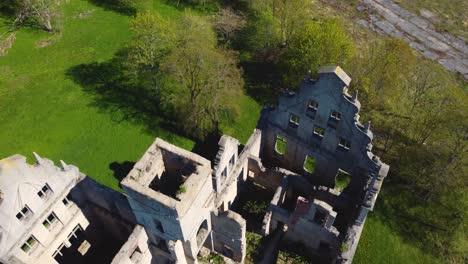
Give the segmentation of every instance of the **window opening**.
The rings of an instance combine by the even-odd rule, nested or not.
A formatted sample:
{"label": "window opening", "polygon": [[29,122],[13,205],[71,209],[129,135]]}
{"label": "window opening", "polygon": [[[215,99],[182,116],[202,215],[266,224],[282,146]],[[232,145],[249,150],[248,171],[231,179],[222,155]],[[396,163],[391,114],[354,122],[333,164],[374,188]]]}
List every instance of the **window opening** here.
{"label": "window opening", "polygon": [[41,188],[42,189],[38,191],[37,194],[39,197],[44,199],[45,198],[50,194],[52,193],[52,191],[49,185],[47,183]]}
{"label": "window opening", "polygon": [[53,211],[43,222],[44,227],[49,228],[47,229],[52,229],[52,228],[58,220],[55,214],[54,213]]}
{"label": "window opening", "polygon": [[229,163],[232,169],[232,166],[234,166],[235,162],[235,155],[231,155],[233,156],[231,157]]}
{"label": "window opening", "polygon": [[314,222],[315,222],[320,225],[323,226],[324,226],[326,222],[327,214],[319,210],[316,210],[314,217]]}
{"label": "window opening", "polygon": [[338,121],[341,119],[341,113],[337,111],[332,111],[331,116],[330,114],[331,118],[332,118]]}
{"label": "window opening", "polygon": [[317,126],[315,126],[314,129],[313,134],[320,137],[324,137],[325,131],[325,129]]}
{"label": "window opening", "polygon": [[351,180],[351,175],[339,169],[337,174],[335,178],[335,189],[341,192],[342,191],[350,184]]}
{"label": "window opening", "polygon": [[349,150],[351,146],[350,142],[347,140],[343,138],[341,138],[340,137],[338,146],[346,150]]}
{"label": "window opening", "polygon": [[156,229],[162,233],[164,233],[164,230],[162,224],[159,220],[155,219],[154,220],[154,224],[155,222]]}
{"label": "window opening", "polygon": [[71,203],[70,199],[70,195],[67,195],[62,201],[63,204],[67,206],[69,206]]}
{"label": "window opening", "polygon": [[275,150],[278,154],[283,155],[284,155],[286,150],[287,140],[283,137],[279,135],[277,135],[275,146]]}
{"label": "window opening", "polygon": [[26,204],[21,210],[21,211],[17,213],[16,218],[20,220],[24,220],[25,219],[32,214],[32,212]]}
{"label": "window opening", "polygon": [[297,128],[299,125],[300,118],[296,115],[291,113],[290,116],[289,122],[290,126],[293,126],[291,127]]}
{"label": "window opening", "polygon": [[306,155],[303,167],[304,167],[304,170],[310,173],[313,173],[315,170],[316,162],[314,158],[308,155]]}
{"label": "window opening", "polygon": [[318,106],[319,106],[318,102],[314,100],[310,100],[308,106],[308,110],[313,111],[314,111],[314,112],[318,110]]}
{"label": "window opening", "polygon": [[22,250],[27,253],[34,249],[35,245],[37,245],[37,240],[34,236],[30,236],[21,247]]}

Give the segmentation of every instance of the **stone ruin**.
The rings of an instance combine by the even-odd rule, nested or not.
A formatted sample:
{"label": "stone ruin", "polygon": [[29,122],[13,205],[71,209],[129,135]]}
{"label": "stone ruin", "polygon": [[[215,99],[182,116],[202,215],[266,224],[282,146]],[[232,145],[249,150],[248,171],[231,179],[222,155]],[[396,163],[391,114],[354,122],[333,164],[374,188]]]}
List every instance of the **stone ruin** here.
{"label": "stone ruin", "polygon": [[[360,104],[356,94],[350,95],[346,89],[352,79],[338,67],[321,67],[317,81],[308,77],[302,81],[298,92],[289,92],[280,97],[276,105],[268,105],[263,109],[258,125],[244,146],[236,139],[224,134],[219,141],[217,153],[212,161],[157,138],[121,182],[123,195],[97,183],[80,173],[76,167],[63,163],[58,168],[49,160],[36,156],[36,164],[28,165],[24,157],[17,155],[0,161],[0,188],[2,195],[0,202],[0,245],[4,248],[0,253],[0,263],[91,263],[97,255],[114,264],[139,263],[199,263],[198,256],[210,251],[220,255],[228,262],[243,263],[246,256],[246,235],[247,223],[236,206],[250,183],[270,193],[271,198],[259,232],[268,240],[273,236],[288,243],[299,243],[307,249],[303,254],[319,263],[351,263],[368,213],[373,210],[376,199],[389,167],[372,153],[372,134],[369,123],[363,124],[359,121]],[[259,261],[263,263],[271,262],[273,257],[266,254]],[[36,182],[30,191],[26,186],[26,182]],[[48,224],[43,218],[52,215]],[[104,241],[113,242],[110,249]],[[56,227],[51,231],[52,220]]]}

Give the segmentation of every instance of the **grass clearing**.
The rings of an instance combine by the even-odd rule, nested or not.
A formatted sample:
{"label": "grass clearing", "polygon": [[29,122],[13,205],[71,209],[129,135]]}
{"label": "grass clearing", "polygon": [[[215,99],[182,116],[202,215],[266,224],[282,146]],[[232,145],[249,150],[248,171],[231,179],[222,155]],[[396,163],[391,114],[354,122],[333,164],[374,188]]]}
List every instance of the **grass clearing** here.
{"label": "grass clearing", "polygon": [[411,244],[404,241],[392,230],[372,213],[370,213],[366,221],[364,230],[363,231],[353,263],[395,264],[404,263],[420,264],[443,263],[441,261],[415,247]]}

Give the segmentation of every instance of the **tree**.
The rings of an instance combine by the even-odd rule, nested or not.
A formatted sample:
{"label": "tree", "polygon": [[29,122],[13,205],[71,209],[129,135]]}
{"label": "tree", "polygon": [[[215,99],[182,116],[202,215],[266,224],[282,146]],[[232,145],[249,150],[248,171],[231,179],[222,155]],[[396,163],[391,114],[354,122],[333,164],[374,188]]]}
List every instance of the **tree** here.
{"label": "tree", "polygon": [[283,44],[287,45],[294,34],[299,29],[310,19],[311,15],[310,11],[312,10],[311,2],[307,0],[273,0],[273,14],[279,22],[280,32],[282,39]]}
{"label": "tree", "polygon": [[295,87],[298,83],[309,70],[315,74],[322,65],[337,65],[344,64],[350,58],[353,53],[353,45],[340,25],[334,19],[321,22],[310,22],[301,28],[296,30],[292,36],[289,45],[283,54],[280,60],[280,66],[282,70],[284,83],[291,87]]}
{"label": "tree", "polygon": [[228,100],[240,92],[243,85],[241,72],[237,67],[237,62],[232,52],[216,48],[216,38],[211,26],[206,20],[188,13],[183,17],[177,32],[178,45],[166,59],[163,66],[164,71],[175,84],[175,92],[172,98],[172,103],[178,114],[180,122],[187,133],[202,139],[209,133],[218,129],[219,117],[219,111],[230,109]]}
{"label": "tree", "polygon": [[134,34],[134,38],[130,45],[129,58],[130,64],[136,67],[137,70],[141,75],[150,77],[152,84],[152,88],[155,92],[158,99],[161,91],[158,82],[158,75],[160,71],[161,62],[170,54],[175,46],[176,38],[175,30],[174,26],[158,14],[147,12],[145,13],[137,14],[136,18],[132,21],[131,28]]}
{"label": "tree", "polygon": [[236,13],[236,12],[229,8],[220,9],[215,18],[214,24],[216,29],[221,35],[227,44],[229,44],[233,38],[234,34],[241,30],[246,24],[246,18],[241,14]]}
{"label": "tree", "polygon": [[2,0],[0,3],[0,14],[4,15],[13,16],[18,12],[20,4],[18,0]]}
{"label": "tree", "polygon": [[363,56],[357,56],[350,62],[349,73],[354,77],[350,87],[355,90],[359,89],[360,95],[360,100],[363,104],[363,107],[367,107],[373,109],[380,109],[391,106],[389,104],[401,101],[400,93],[407,85],[416,63],[416,57],[410,47],[402,40],[394,38],[386,38],[381,41],[375,41],[368,46],[363,48],[362,52]]}
{"label": "tree", "polygon": [[278,25],[282,45],[287,45],[291,37],[297,29],[300,29],[311,17],[312,4],[310,0],[256,0],[249,3],[250,6],[258,15],[267,17],[272,16]]}
{"label": "tree", "polygon": [[258,54],[263,54],[267,53],[272,50],[275,50],[279,48],[281,42],[281,38],[278,23],[271,13],[272,12],[258,12],[253,18],[248,20],[246,27],[241,33],[241,37],[238,45],[242,47],[247,50],[254,52]]}
{"label": "tree", "polygon": [[59,12],[58,8],[60,4],[60,0],[19,0],[20,6],[20,10],[18,16],[24,19],[30,18],[35,20],[42,28],[50,32],[56,30],[54,23],[56,23],[56,19],[58,18]]}

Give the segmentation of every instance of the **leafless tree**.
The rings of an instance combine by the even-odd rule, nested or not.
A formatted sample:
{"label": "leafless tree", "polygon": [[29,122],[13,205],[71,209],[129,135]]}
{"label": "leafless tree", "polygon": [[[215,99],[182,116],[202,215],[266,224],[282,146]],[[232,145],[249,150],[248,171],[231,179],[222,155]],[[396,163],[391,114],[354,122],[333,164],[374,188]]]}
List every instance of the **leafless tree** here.
{"label": "leafless tree", "polygon": [[225,8],[220,10],[217,14],[215,18],[214,24],[216,29],[223,37],[226,42],[229,43],[237,32],[241,30],[246,24],[246,19],[244,15],[236,12],[230,8]]}
{"label": "leafless tree", "polygon": [[56,19],[58,15],[57,9],[60,4],[60,0],[20,0],[20,11],[18,15],[22,20],[29,18],[35,18],[42,28],[52,33],[55,29],[53,23],[54,19]]}

